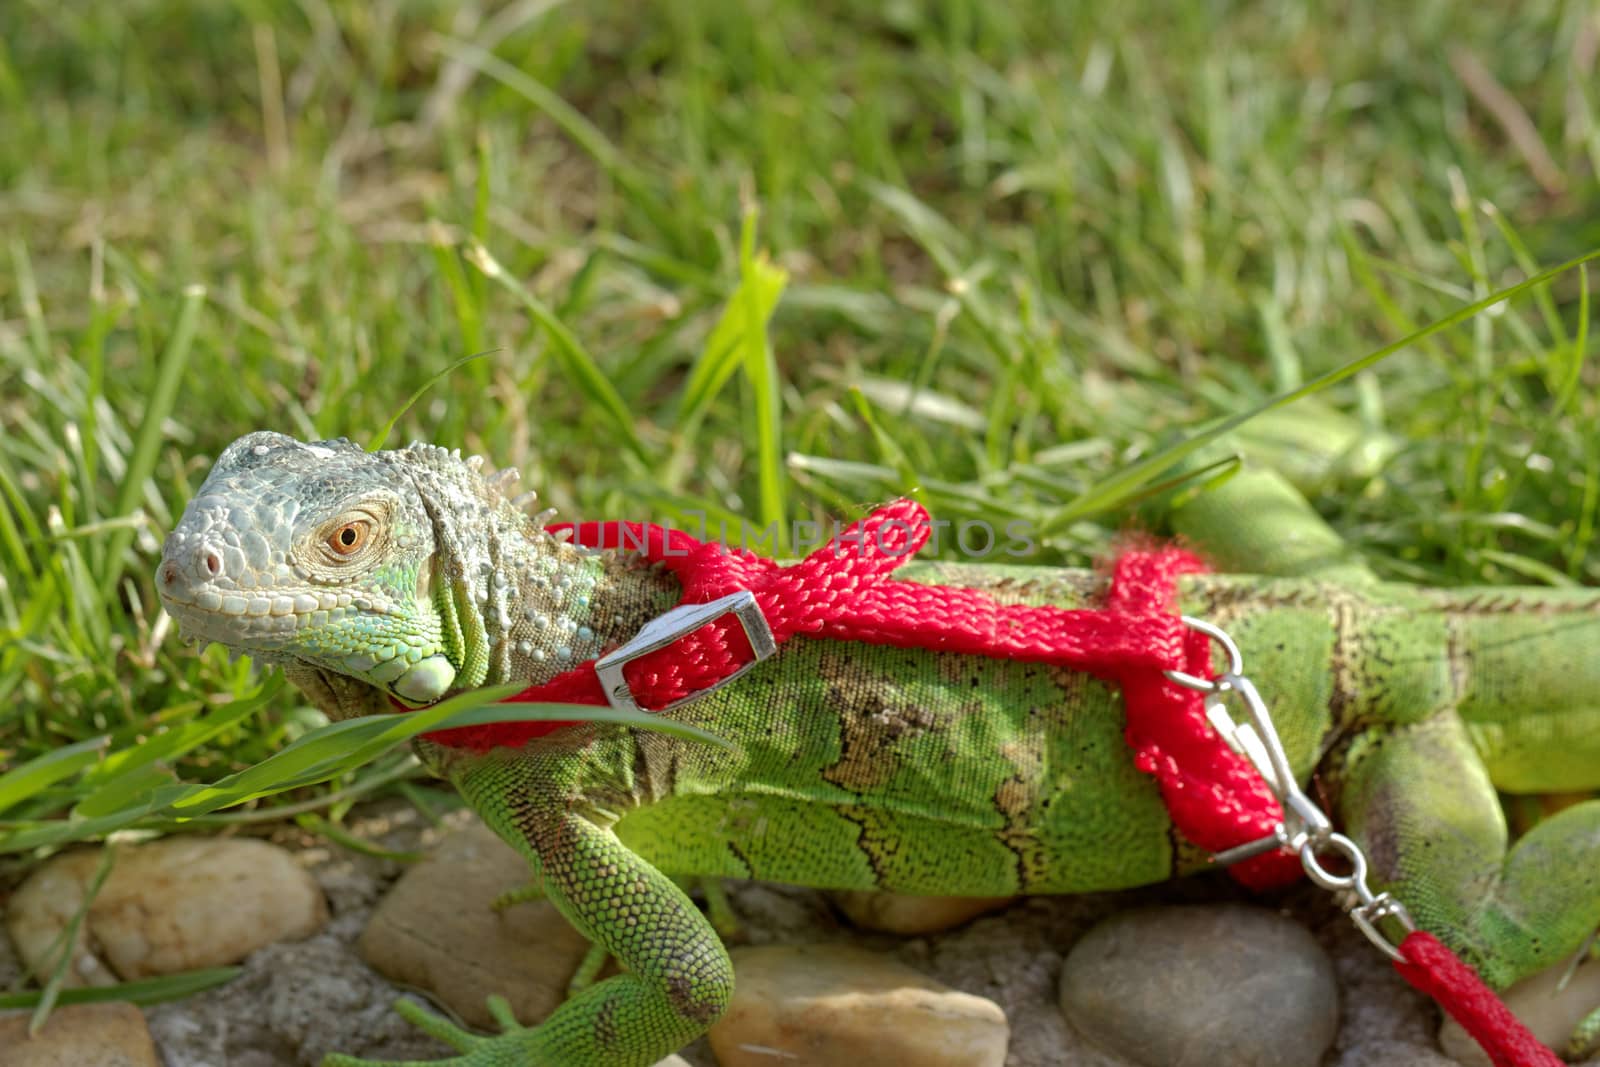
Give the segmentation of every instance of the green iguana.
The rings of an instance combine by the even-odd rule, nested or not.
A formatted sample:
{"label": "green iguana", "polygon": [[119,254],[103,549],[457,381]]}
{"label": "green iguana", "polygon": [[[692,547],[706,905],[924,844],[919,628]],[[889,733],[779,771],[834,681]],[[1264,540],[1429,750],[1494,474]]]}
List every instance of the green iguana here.
{"label": "green iguana", "polygon": [[[1101,890],[1150,883],[1205,866],[1206,857],[1176,838],[1153,781],[1136,770],[1124,743],[1118,691],[1088,675],[1011,660],[800,638],[729,685],[666,713],[734,742],[734,751],[618,725],[570,725],[525,746],[475,754],[422,741],[419,754],[525,857],[553,905],[624,969],[576,994],[537,1027],[519,1028],[500,1005],[504,1034],[478,1038],[416,1009],[406,1014],[462,1051],[462,1067],[625,1067],[651,1064],[702,1034],[728,1006],[734,975],[719,936],[671,876],[759,878],[826,888],[985,896]],[[1564,589],[1431,590],[1370,581],[1302,502],[1216,500],[1191,512],[1208,547],[1247,526],[1258,564],[1340,574],[1340,579],[1191,575],[1178,586],[1182,611],[1221,626],[1237,640],[1302,783],[1315,774],[1345,830],[1369,853],[1376,879],[1497,987],[1572,955],[1600,923],[1600,801],[1581,802],[1543,821],[1511,848],[1496,793],[1600,788],[1600,591]],[[228,447],[166,542],[156,585],[183,632],[276,664],[332,718],[419,706],[482,685],[543,679],[622,643],[679,602],[676,578],[623,552],[593,553],[563,542],[478,463],[430,444],[370,453],[343,439],[309,444],[262,431]],[[1107,583],[1089,571],[938,563],[906,566],[895,579],[980,588],[1002,602],[1095,607]]]}

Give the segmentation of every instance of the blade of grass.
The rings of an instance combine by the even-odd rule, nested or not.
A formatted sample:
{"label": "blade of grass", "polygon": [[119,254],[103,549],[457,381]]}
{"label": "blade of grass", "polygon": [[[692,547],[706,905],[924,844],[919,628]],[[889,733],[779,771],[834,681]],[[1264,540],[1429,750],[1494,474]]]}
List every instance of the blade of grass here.
{"label": "blade of grass", "polygon": [[691,725],[657,715],[589,705],[545,704],[493,704],[523,690],[524,685],[509,685],[472,690],[430,707],[400,715],[382,714],[346,720],[312,731],[254,766],[209,786],[192,788],[186,795],[168,806],[176,815],[195,814],[326,780],[355,767],[395,745],[430,731],[501,722],[572,721],[619,724],[658,731],[725,747],[728,743]]}
{"label": "blade of grass", "polygon": [[93,764],[99,759],[110,743],[110,735],[100,735],[76,742],[48,752],[0,776],[0,813],[5,811],[34,796],[50,786]]}
{"label": "blade of grass", "polygon": [[857,416],[869,430],[877,447],[880,462],[896,471],[900,481],[898,491],[920,498],[922,480],[900,444],[881,427],[866,393],[852,385],[847,392],[847,396]]}
{"label": "blade of grass", "polygon": [[461,264],[456,244],[443,224],[433,220],[429,228],[431,249],[435,264],[450,294],[463,347],[474,351],[483,347],[483,326],[480,302],[481,275],[473,275],[470,280]]}
{"label": "blade of grass", "polygon": [[[206,299],[206,287],[197,284],[185,287],[176,325],[168,343],[158,361],[156,382],[143,411],[134,445],[116,502],[116,516],[130,516],[140,505],[147,483],[153,474],[161,441],[163,424],[173,411],[182,377],[192,348],[200,311]],[[115,584],[121,575],[125,563],[124,556],[134,537],[133,529],[118,529],[111,534],[105,559],[105,570],[97,577],[101,601],[112,601],[115,595]]]}
{"label": "blade of grass", "polygon": [[[787,555],[788,547],[785,501],[785,477],[781,441],[782,400],[776,363],[768,337],[767,323],[788,275],[754,253],[757,211],[753,205],[744,212],[740,249],[741,277],[753,281],[743,289],[744,327],[740,341],[741,361],[755,399],[754,416],[757,433],[758,481],[761,519],[766,529],[776,529],[776,551]],[[775,289],[763,315],[763,286]]]}
{"label": "blade of grass", "polygon": [[275,700],[283,689],[282,675],[274,675],[256,690],[213,710],[202,718],[171,727],[138,744],[112,753],[97,767],[85,776],[81,784],[88,792],[80,802],[79,813],[86,815],[100,813],[92,810],[102,789],[115,787],[124,776],[135,770],[160,761],[170,761],[189,753],[226,731],[235,728]]}
{"label": "blade of grass", "polygon": [[688,429],[696,425],[729,378],[741,367],[745,340],[753,330],[765,332],[785,287],[786,273],[761,255],[741,261],[741,278],[691,368],[680,403],[677,424],[680,429]]}
{"label": "blade of grass", "polygon": [[0,834],[0,853],[16,852],[93,837],[146,820],[156,823],[205,815],[220,808],[323,782],[353,769],[402,742],[429,731],[495,723],[547,721],[608,723],[646,729],[729,749],[730,743],[704,730],[664,716],[591,705],[490,703],[520,691],[524,686],[512,685],[473,690],[433,706],[403,715],[382,714],[335,722],[305,735],[256,765],[208,785],[176,785],[152,790],[125,808],[90,817],[25,824]]}
{"label": "blade of grass", "polygon": [[43,1026],[60,995],[67,971],[76,954],[78,934],[94,900],[114,866],[117,849],[108,846],[103,852],[94,874],[84,889],[82,901],[59,936],[60,956],[53,964],[29,1019],[28,1034],[34,1037]]}
{"label": "blade of grass", "polygon": [[[160,977],[128,981],[109,986],[87,987],[60,990],[54,999],[57,1005],[85,1004],[124,1001],[140,1006],[147,1006],[185,998],[227,983],[242,973],[243,967],[234,966],[198,970]],[[39,1004],[44,994],[41,990],[0,994],[0,1011],[32,1008]]]}
{"label": "blade of grass", "polygon": [[428,378],[421,386],[416,389],[382,427],[378,435],[367,447],[367,451],[374,452],[382,449],[397,422],[429,389],[461,367],[473,360],[479,359],[499,351],[499,349],[489,349],[460,358]]}
{"label": "blade of grass", "polygon": [[522,303],[531,318],[547,332],[559,364],[574,387],[603,413],[629,449],[641,459],[646,458],[645,448],[635,429],[633,414],[591,356],[574,335],[547,306],[510,275],[483,245],[474,243],[466,253],[468,260],[488,277],[502,286]]}
{"label": "blade of grass", "polygon": [[[1597,514],[1600,510],[1600,442],[1592,432],[1588,437],[1588,466],[1577,526],[1574,532],[1568,558],[1568,573],[1574,577],[1581,572],[1594,536]],[[1580,294],[1580,311],[1573,353],[1574,381],[1578,378],[1589,348],[1590,308],[1590,293],[1585,266]]]}
{"label": "blade of grass", "polygon": [[27,327],[33,364],[36,369],[49,359],[51,343],[48,327],[43,314],[38,288],[26,246],[22,240],[14,238],[11,242],[11,256],[17,284],[18,297]]}
{"label": "blade of grass", "polygon": [[416,863],[428,854],[424,851],[404,852],[382,848],[353,834],[327,819],[315,814],[304,814],[297,817],[295,821],[304,830],[323,837],[349,851],[357,854],[404,863]]}

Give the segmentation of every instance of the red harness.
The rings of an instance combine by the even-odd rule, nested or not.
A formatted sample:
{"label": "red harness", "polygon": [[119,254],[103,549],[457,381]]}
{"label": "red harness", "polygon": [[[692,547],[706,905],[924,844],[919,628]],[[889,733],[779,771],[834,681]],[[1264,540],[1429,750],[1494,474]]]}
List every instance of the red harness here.
{"label": "red harness", "polygon": [[[978,590],[888,580],[892,571],[910,559],[928,539],[932,525],[921,504],[901,500],[881,508],[799,563],[789,566],[647,523],[595,522],[574,525],[574,542],[592,548],[643,547],[642,558],[662,564],[680,580],[684,604],[708,603],[741,588],[751,591],[779,646],[795,635],[1034,661],[1084,671],[1121,685],[1127,709],[1127,736],[1140,769],[1156,777],[1175,825],[1196,846],[1215,852],[1268,835],[1282,816],[1278,803],[1250,763],[1222,743],[1205,719],[1201,695],[1167,681],[1160,671],[1174,669],[1212,677],[1209,640],[1184,626],[1173,610],[1175,578],[1205,569],[1194,555],[1172,548],[1124,553],[1117,562],[1105,611],[999,604]],[[635,700],[645,709],[660,708],[712,687],[751,661],[752,653],[742,625],[726,615],[628,665],[624,672]],[[478,751],[524,743],[568,723],[531,721],[460,728],[428,734],[430,740]],[[514,702],[608,703],[591,659],[517,695]],[[1289,882],[1301,874],[1297,858],[1274,852],[1231,868],[1243,883],[1258,888]]]}
{"label": "red harness", "polygon": [[[879,509],[800,562],[790,566],[651,524],[594,521],[571,526],[574,542],[589,548],[638,550],[643,559],[664,565],[681,581],[683,605],[706,604],[743,589],[751,592],[778,646],[796,635],[1041,662],[1089,673],[1120,685],[1126,709],[1126,734],[1137,768],[1155,777],[1174,824],[1191,843],[1214,853],[1270,835],[1283,816],[1278,801],[1249,760],[1230,749],[1205,718],[1202,694],[1167,680],[1165,669],[1212,679],[1210,639],[1184,625],[1174,610],[1176,578],[1206,569],[1196,556],[1172,547],[1124,552],[1115,563],[1108,602],[1102,611],[999,604],[978,590],[889,580],[889,575],[927,542],[932,526],[922,505],[903,499]],[[1486,1048],[1497,1067],[1559,1067],[1561,1060],[1533,1038],[1475,975],[1431,935],[1418,931],[1405,938],[1397,968],[1413,985],[1435,997]],[[753,655],[743,624],[727,613],[622,668],[628,688],[641,708],[658,709],[708,690],[749,664]],[[425,734],[431,741],[477,751],[523,744],[569,723],[519,722],[457,728]],[[608,700],[592,659],[514,696],[511,701],[606,705]],[[1233,865],[1229,873],[1253,889],[1286,884],[1302,874],[1298,856],[1275,850]]]}

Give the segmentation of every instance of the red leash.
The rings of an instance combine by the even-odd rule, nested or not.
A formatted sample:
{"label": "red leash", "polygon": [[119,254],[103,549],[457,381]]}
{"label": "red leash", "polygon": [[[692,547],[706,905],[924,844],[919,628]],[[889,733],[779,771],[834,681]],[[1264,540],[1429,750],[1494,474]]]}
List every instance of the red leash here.
{"label": "red leash", "polygon": [[1394,963],[1397,971],[1415,988],[1433,998],[1479,1043],[1496,1067],[1565,1067],[1561,1058],[1539,1041],[1467,964],[1431,934],[1420,930],[1411,932],[1398,947],[1406,961]]}
{"label": "red leash", "polygon": [[[1139,769],[1155,777],[1174,824],[1186,838],[1213,854],[1271,834],[1284,817],[1279,802],[1252,763],[1225,744],[1206,719],[1202,694],[1167,680],[1164,669],[1212,679],[1210,638],[1185,626],[1174,610],[1177,578],[1206,569],[1196,556],[1174,548],[1124,552],[1116,561],[1106,610],[1077,610],[1000,604],[977,590],[892,581],[889,575],[927,542],[932,525],[924,508],[902,499],[875,511],[799,563],[789,566],[650,524],[593,521],[572,526],[574,542],[590,548],[629,549],[673,572],[682,585],[682,604],[706,604],[743,589],[752,593],[777,646],[799,635],[1041,662],[1086,672],[1119,684],[1124,696],[1127,738]],[[1415,931],[1401,943],[1396,968],[1412,985],[1433,997],[1488,1051],[1496,1067],[1559,1067],[1561,1060],[1536,1040],[1467,966],[1431,935]],[[654,710],[703,692],[749,664],[753,654],[742,623],[727,614],[624,666],[624,678],[639,706]],[[424,735],[434,742],[481,752],[500,746],[519,746],[570,723],[526,722],[456,728]],[[514,696],[511,701],[606,705],[608,700],[592,659]],[[1231,866],[1232,876],[1255,889],[1282,884],[1301,876],[1300,857],[1278,849]]]}

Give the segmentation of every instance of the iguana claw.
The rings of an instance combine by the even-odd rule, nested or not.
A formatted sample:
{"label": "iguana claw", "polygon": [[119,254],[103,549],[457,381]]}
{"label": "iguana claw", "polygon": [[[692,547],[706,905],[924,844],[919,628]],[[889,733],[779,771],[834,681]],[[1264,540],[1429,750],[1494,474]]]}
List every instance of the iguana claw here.
{"label": "iguana claw", "polygon": [[489,1036],[474,1034],[413,1001],[403,999],[396,1002],[395,1011],[413,1026],[464,1054],[442,1060],[410,1061],[373,1060],[336,1053],[325,1056],[319,1067],[535,1067],[536,1063],[526,1040],[533,1031],[517,1021],[507,1000],[497,994],[487,997],[487,1009],[501,1029],[500,1034]]}
{"label": "iguana claw", "polygon": [[500,893],[491,903],[491,909],[498,913],[520,904],[540,901],[547,898],[541,881],[535,881]]}
{"label": "iguana claw", "polygon": [[1600,1049],[1600,1008],[1596,1008],[1577,1024],[1570,1036],[1564,1053],[1566,1058],[1573,1061],[1584,1061]]}

